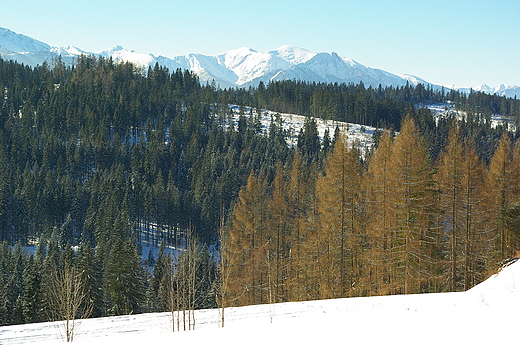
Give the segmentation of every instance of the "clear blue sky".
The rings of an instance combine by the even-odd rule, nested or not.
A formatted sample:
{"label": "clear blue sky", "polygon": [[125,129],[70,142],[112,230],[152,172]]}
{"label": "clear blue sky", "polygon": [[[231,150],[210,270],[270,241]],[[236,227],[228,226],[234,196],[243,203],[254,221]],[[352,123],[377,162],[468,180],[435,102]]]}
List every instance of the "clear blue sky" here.
{"label": "clear blue sky", "polygon": [[307,1],[287,0],[188,0],[124,0],[0,0],[0,26],[55,46],[73,45],[87,51],[96,52],[118,45],[140,52],[170,57],[192,53],[217,54],[240,47],[250,47],[261,52],[287,44],[318,52],[334,52],[368,66],[392,72],[416,75],[430,82],[459,86],[475,86],[485,83],[493,87],[501,83],[520,85],[520,0],[415,0],[378,1],[374,0],[314,0]]}

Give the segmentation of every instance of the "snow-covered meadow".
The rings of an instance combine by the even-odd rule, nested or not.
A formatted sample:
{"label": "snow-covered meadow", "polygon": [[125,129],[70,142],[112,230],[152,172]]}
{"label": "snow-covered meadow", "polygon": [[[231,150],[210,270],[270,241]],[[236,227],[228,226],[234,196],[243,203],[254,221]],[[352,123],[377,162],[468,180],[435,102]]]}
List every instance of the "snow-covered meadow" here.
{"label": "snow-covered meadow", "polygon": [[[315,118],[319,137],[322,141],[326,130],[328,130],[331,140],[334,136],[336,127],[339,127],[340,131],[346,136],[349,143],[355,143],[363,153],[369,150],[373,145],[373,135],[376,128],[371,126],[324,119],[319,118]],[[296,145],[298,135],[304,126],[306,117],[301,115],[286,113],[280,113],[263,109],[260,112],[260,121],[262,125],[262,132],[268,135],[271,119],[276,120],[276,115],[280,116],[283,128],[288,134],[287,142],[291,145]],[[238,120],[240,113],[240,106],[236,105],[229,105],[233,115],[235,126],[238,124]],[[244,114],[247,118],[250,114],[251,108],[247,106],[244,109]],[[256,109],[252,109],[253,115],[256,115]]]}
{"label": "snow-covered meadow", "polygon": [[514,346],[518,344],[518,323],[517,316],[520,311],[520,261],[503,269],[484,282],[466,292],[354,298],[260,305],[225,309],[225,328],[221,327],[220,313],[218,309],[195,311],[195,330],[171,332],[171,313],[160,313],[81,320],[73,343],[64,343],[57,323],[41,323],[0,327],[0,345],[23,345],[27,347],[51,347],[70,345],[75,347],[110,346],[114,347],[153,346],[228,347],[314,347],[339,346],[374,347],[378,346],[395,347],[481,347]]}

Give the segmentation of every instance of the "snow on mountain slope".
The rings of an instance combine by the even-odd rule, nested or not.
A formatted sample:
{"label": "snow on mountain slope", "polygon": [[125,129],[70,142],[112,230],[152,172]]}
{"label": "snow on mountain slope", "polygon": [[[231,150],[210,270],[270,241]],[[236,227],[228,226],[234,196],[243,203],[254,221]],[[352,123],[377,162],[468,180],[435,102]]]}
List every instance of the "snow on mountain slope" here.
{"label": "snow on mountain slope", "polygon": [[49,45],[39,41],[23,35],[16,33],[4,28],[0,28],[0,50],[4,51],[8,51],[21,53],[30,52],[41,52],[48,51],[52,48]]}
{"label": "snow on mountain slope", "polygon": [[70,46],[60,47],[52,47],[50,51],[58,55],[66,56],[70,55],[71,56],[76,56],[84,54],[89,54],[77,47],[68,45]]}
{"label": "snow on mountain slope", "polygon": [[407,74],[398,74],[396,75],[402,78],[411,82],[411,84],[416,85],[420,83],[421,84],[425,85],[429,84],[428,82],[416,76]]}
{"label": "snow on mountain slope", "polygon": [[514,85],[507,85],[501,84],[493,89],[493,93],[494,93],[500,96],[504,96],[510,98],[520,97],[520,86]]}
{"label": "snow on mountain slope", "polygon": [[348,58],[343,58],[334,53],[317,53],[293,46],[286,45],[267,52],[258,52],[250,48],[240,48],[217,55],[207,56],[200,54],[189,54],[172,58],[139,53],[117,46],[110,49],[95,53],[87,52],[72,46],[60,48],[50,46],[23,35],[17,34],[6,29],[2,29],[0,33],[0,52],[3,56],[31,65],[36,65],[60,55],[65,62],[69,63],[73,57],[82,54],[93,54],[105,57],[111,57],[116,61],[128,61],[145,67],[157,63],[172,70],[181,69],[187,69],[198,74],[202,82],[210,82],[214,81],[224,87],[244,86],[255,85],[262,81],[268,84],[271,80],[292,79],[329,83],[334,82],[357,83],[362,81],[367,85],[377,87],[380,83],[384,86],[395,85],[403,86],[408,79],[376,69],[368,68]]}
{"label": "snow on mountain slope", "polygon": [[12,60],[31,66],[41,65],[44,61],[48,62],[57,57],[61,56],[64,62],[68,64],[72,63],[74,58],[79,54],[83,54],[83,51],[75,47],[71,46],[60,48],[51,46],[47,44],[24,35],[18,34],[4,28],[0,28],[0,55],[3,59]]}
{"label": "snow on mountain slope", "polygon": [[115,46],[107,50],[102,51],[96,54],[106,58],[112,57],[114,61],[126,61],[134,63],[140,66],[147,66],[153,64],[155,61],[155,56],[148,54],[144,54],[138,53],[133,50],[128,50],[120,46]]}
{"label": "snow on mountain slope", "polygon": [[273,80],[293,79],[329,83],[350,83],[357,84],[362,82],[367,86],[371,86],[376,88],[381,84],[383,87],[388,86],[405,86],[407,82],[412,84],[423,83],[428,84],[427,82],[409,75],[397,75],[378,69],[367,67],[351,59],[342,57],[334,53],[319,53],[315,55],[307,61],[292,67],[288,70],[282,72],[273,78]]}
{"label": "snow on mountain slope", "polygon": [[[81,320],[74,343],[66,345],[75,347],[110,346],[127,347],[184,345],[196,347],[286,347],[352,346],[373,347],[380,346],[397,347],[479,347],[514,346],[518,340],[518,324],[514,317],[520,309],[520,261],[508,266],[481,284],[466,292],[366,297],[259,305],[225,309],[225,328],[220,327],[221,319],[219,309],[199,310],[195,312],[195,330],[171,332],[171,313],[157,313]],[[0,345],[22,344],[26,347],[56,347],[64,344],[59,335],[59,323],[38,323],[22,325],[0,327]]]}
{"label": "snow on mountain slope", "polygon": [[334,53],[319,53],[310,60],[300,65],[327,80],[342,80],[363,79],[362,69],[359,65],[354,62],[350,64],[344,59],[340,57],[337,53],[333,52]]}
{"label": "snow on mountain slope", "polygon": [[520,86],[514,85],[506,85],[502,84],[493,88],[485,84],[472,88],[463,88],[459,89],[469,94],[470,90],[482,92],[489,94],[495,94],[499,96],[504,96],[510,98],[515,98],[515,96],[520,99]]}
{"label": "snow on mountain slope", "polygon": [[[140,53],[117,46],[97,53],[86,52],[74,46],[62,47],[55,47],[25,36],[0,27],[0,54],[4,59],[13,60],[32,66],[36,66],[59,56],[65,63],[72,64],[78,55],[89,54],[111,57],[116,61],[128,61],[144,67],[152,66],[157,63],[173,71],[177,69],[187,69],[197,74],[203,83],[215,82],[224,88],[240,86],[245,87],[257,85],[261,81],[266,82],[289,79],[313,82],[334,83],[357,83],[361,81],[367,86],[403,86],[407,83],[416,84],[429,84],[436,88],[443,88],[412,75],[390,73],[382,70],[368,67],[348,58],[342,57],[335,53],[317,53],[293,46],[286,45],[267,52],[258,52],[250,48],[241,48],[215,55],[189,54],[171,58]],[[473,89],[509,97],[520,97],[520,87],[502,85],[495,88],[483,85]]]}
{"label": "snow on mountain slope", "polygon": [[276,71],[289,68],[292,64],[278,56],[268,53],[260,53],[248,48],[241,48],[243,49],[232,50],[218,56],[219,62],[228,69],[234,72],[238,78],[234,83],[238,85],[243,85],[255,79]]}
{"label": "snow on mountain slope", "polygon": [[[224,87],[228,87],[235,86],[235,82],[239,77],[231,70],[222,65],[217,56],[207,56],[200,54],[189,54],[184,56],[175,57],[172,61],[180,67],[178,68],[189,70],[197,74],[202,82],[209,82],[214,81]],[[168,58],[165,58],[166,67],[169,67]]]}
{"label": "snow on mountain slope", "polygon": [[317,53],[293,46],[288,45],[284,45],[276,49],[268,52],[271,55],[279,57],[285,61],[286,61],[292,65],[303,63],[313,58]]}

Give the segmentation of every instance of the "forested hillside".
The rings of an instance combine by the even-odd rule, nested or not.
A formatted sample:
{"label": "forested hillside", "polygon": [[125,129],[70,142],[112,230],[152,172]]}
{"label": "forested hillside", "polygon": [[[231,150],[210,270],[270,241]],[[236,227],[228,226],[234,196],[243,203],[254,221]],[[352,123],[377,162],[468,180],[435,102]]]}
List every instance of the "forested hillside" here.
{"label": "forested hillside", "polygon": [[[144,71],[130,64],[116,64],[110,60],[84,56],[71,68],[58,61],[33,68],[0,59],[0,250],[0,323],[4,325],[62,318],[52,310],[57,288],[66,288],[65,279],[71,275],[81,295],[74,316],[93,316],[305,299],[466,289],[481,280],[488,270],[517,250],[520,147],[516,134],[504,132],[505,127],[491,128],[491,114],[510,115],[519,128],[520,101],[477,93],[466,95],[451,91],[436,91],[419,86],[371,89],[360,85],[326,85],[289,81],[275,82],[258,88],[221,90],[211,85],[201,85],[195,75],[181,71],[170,72],[158,66]],[[348,147],[340,131],[319,140],[314,116],[392,129],[377,133],[378,147],[370,156],[361,158],[357,149]],[[268,130],[261,127],[258,117],[260,108],[309,116],[294,148],[288,145],[280,120],[274,117]],[[422,104],[448,101],[467,112],[464,118],[449,117],[436,121]],[[140,248],[143,241],[164,245],[157,259],[149,257],[143,265]],[[235,121],[228,104],[251,106],[254,110]],[[168,247],[179,247],[185,251],[171,260]],[[221,248],[220,259],[207,246]],[[34,253],[26,253],[27,246],[36,248]]]}
{"label": "forested hillside", "polygon": [[246,186],[241,189],[224,244],[226,270],[224,288],[226,305],[236,305],[358,296],[383,295],[467,290],[480,282],[504,260],[514,256],[519,249],[520,228],[520,141],[513,147],[510,137],[505,132],[488,166],[478,157],[473,140],[463,137],[459,124],[455,123],[450,130],[447,144],[435,161],[429,156],[425,141],[412,118],[406,118],[395,138],[386,130],[381,137],[378,146],[366,163],[362,162],[358,149],[347,145],[342,136],[337,140],[332,151],[325,159],[322,170],[305,162],[297,151],[291,163],[279,166],[273,181],[269,186],[261,175],[251,175]]}

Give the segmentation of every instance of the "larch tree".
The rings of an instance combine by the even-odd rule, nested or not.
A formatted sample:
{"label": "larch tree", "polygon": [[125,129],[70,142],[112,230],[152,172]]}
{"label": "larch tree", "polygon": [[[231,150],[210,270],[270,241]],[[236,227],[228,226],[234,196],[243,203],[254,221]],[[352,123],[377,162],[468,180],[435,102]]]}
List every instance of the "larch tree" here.
{"label": "larch tree", "polygon": [[[179,256],[175,266],[175,272],[173,280],[173,288],[169,288],[175,292],[170,294],[169,299],[175,303],[177,314],[177,330],[191,330],[195,329],[195,313],[196,303],[198,299],[198,288],[202,285],[203,279],[197,279],[197,269],[200,263],[201,255],[200,243],[193,237],[193,233],[190,229],[188,233],[186,249]],[[172,319],[175,319],[175,309],[169,309],[172,314]]]}
{"label": "larch tree", "polygon": [[392,206],[391,202],[392,182],[390,177],[390,173],[392,166],[391,158],[393,142],[392,132],[386,131],[381,135],[376,151],[370,156],[367,173],[363,179],[364,187],[367,194],[367,208],[368,212],[367,227],[368,240],[370,248],[366,261],[371,269],[367,274],[365,280],[370,287],[370,293],[374,294],[383,295],[390,294],[392,281],[391,274],[392,262],[395,258],[392,247]]}
{"label": "larch tree", "polygon": [[439,159],[437,178],[441,195],[439,200],[443,218],[442,223],[447,242],[446,248],[447,252],[448,276],[449,291],[467,290],[479,280],[483,270],[477,265],[487,265],[488,256],[492,251],[490,244],[492,240],[486,218],[488,214],[483,183],[483,166],[479,159],[474,146],[469,140],[462,141],[458,125],[454,124],[448,136],[448,142]]}
{"label": "larch tree", "polygon": [[505,224],[511,236],[512,246],[515,258],[519,256],[520,250],[520,215],[518,214],[520,205],[520,141],[517,139],[513,147],[513,153],[511,167],[511,175],[510,182],[512,187],[511,194],[512,192],[511,201],[505,215]]}
{"label": "larch tree", "polygon": [[265,298],[264,294],[266,277],[266,242],[265,237],[266,231],[266,184],[252,173],[248,177],[247,185],[240,190],[229,232],[228,244],[225,248],[228,259],[234,262],[227,267],[230,273],[228,281],[229,283],[225,285],[228,298],[227,303],[231,305],[245,305],[261,303]]}
{"label": "larch tree", "polygon": [[83,280],[80,276],[77,267],[69,260],[59,267],[54,267],[49,275],[50,283],[49,289],[47,293],[47,299],[49,306],[51,319],[61,321],[60,327],[63,331],[66,342],[72,342],[77,332],[77,328],[78,324],[76,319],[80,319],[88,318],[92,309],[92,305],[88,303],[88,297]]}
{"label": "larch tree", "polygon": [[[302,212],[298,221],[297,231],[293,235],[291,240],[290,263],[291,261],[289,278],[290,290],[290,299],[295,301],[320,299],[320,282],[323,276],[321,272],[325,270],[320,263],[321,251],[320,246],[321,240],[319,220],[318,199],[316,191],[317,178],[320,176],[315,165],[303,169],[301,176],[305,177],[305,185],[307,185],[303,199],[303,206],[305,206],[305,213]],[[290,176],[290,187],[295,186],[295,164],[293,163]]]}
{"label": "larch tree", "polygon": [[291,232],[292,222],[290,209],[287,194],[287,183],[285,177],[285,171],[283,165],[279,162],[272,185],[272,190],[270,199],[268,199],[267,207],[269,215],[267,229],[271,237],[271,242],[269,247],[270,267],[269,271],[271,275],[269,284],[270,290],[276,302],[282,302],[287,300],[286,290],[287,268],[289,245],[288,245]]}
{"label": "larch tree", "polygon": [[463,262],[461,267],[463,280],[462,290],[467,290],[476,285],[485,279],[486,272],[490,267],[494,247],[495,237],[490,221],[489,203],[486,197],[485,190],[487,189],[484,183],[485,170],[484,166],[479,158],[474,145],[471,141],[466,140],[463,145],[463,165],[462,188],[463,198],[460,213],[459,221],[462,222],[462,244],[464,248],[462,251],[462,258]]}
{"label": "larch tree", "polygon": [[497,148],[490,161],[487,176],[488,193],[490,194],[490,201],[494,227],[495,227],[497,236],[496,259],[497,262],[512,256],[514,252],[511,242],[511,236],[504,222],[504,215],[512,201],[514,189],[514,187],[519,184],[511,182],[514,173],[512,173],[512,145],[508,133],[504,132],[500,140]]}
{"label": "larch tree", "polygon": [[513,147],[513,151],[511,167],[511,184],[512,188],[511,193],[511,200],[514,202],[518,202],[520,199],[520,141],[517,139]]}
{"label": "larch tree", "polygon": [[360,198],[362,170],[359,151],[355,147],[349,146],[345,137],[341,136],[335,145],[333,153],[325,161],[325,175],[319,177],[317,184],[318,215],[319,221],[319,247],[320,251],[319,260],[323,278],[320,282],[321,298],[332,298],[352,296],[358,293],[357,285],[361,274],[361,267],[362,239],[360,223]]}
{"label": "larch tree", "polygon": [[449,283],[449,291],[457,291],[457,281],[460,270],[459,263],[459,255],[462,259],[463,252],[459,249],[464,249],[463,241],[464,223],[463,218],[460,213],[463,203],[463,198],[462,177],[464,168],[462,146],[462,142],[460,136],[460,131],[457,124],[453,124],[448,137],[447,144],[444,150],[440,155],[439,160],[438,180],[441,193],[440,205],[443,210],[444,221],[443,222],[445,232],[449,241],[447,247],[448,253],[449,273],[448,277]]}
{"label": "larch tree", "polygon": [[157,311],[167,311],[170,313],[171,327],[170,327],[172,331],[176,331],[176,323],[178,329],[180,326],[179,312],[179,302],[178,293],[176,290],[174,271],[174,263],[171,254],[163,251],[165,250],[161,247],[156,265],[154,268],[154,273],[151,286],[154,294],[156,290],[156,300],[155,307]]}
{"label": "larch tree", "polygon": [[306,223],[307,215],[313,206],[315,187],[314,189],[315,165],[307,165],[299,151],[296,151],[291,164],[288,175],[287,190],[287,197],[289,218],[290,234],[290,240],[288,244],[288,272],[287,287],[288,299],[294,301],[299,301],[309,299],[309,286],[307,274],[312,271],[312,257],[316,253],[304,250],[304,245],[313,232]]}
{"label": "larch tree", "polygon": [[432,184],[433,186],[432,171],[423,138],[419,135],[419,131],[412,118],[407,117],[403,122],[400,133],[395,140],[391,157],[392,167],[390,174],[392,182],[392,190],[390,198],[392,206],[392,237],[391,241],[392,255],[394,255],[392,275],[395,285],[393,292],[409,294],[424,291],[431,279],[431,271],[435,262],[433,251],[436,241],[433,229],[433,215],[435,201],[433,197]]}

